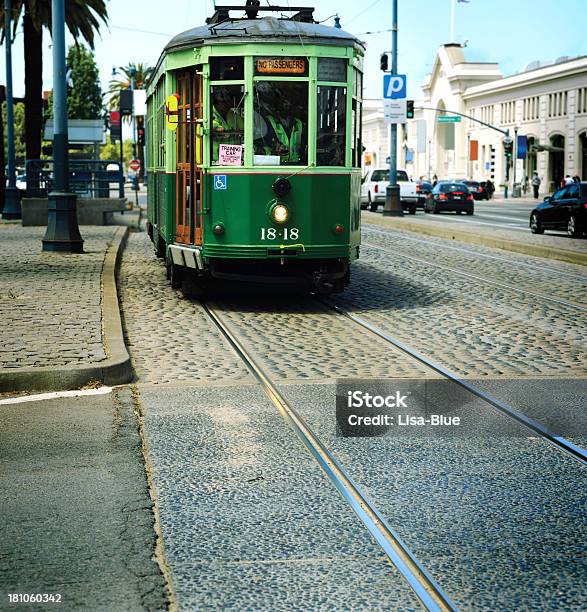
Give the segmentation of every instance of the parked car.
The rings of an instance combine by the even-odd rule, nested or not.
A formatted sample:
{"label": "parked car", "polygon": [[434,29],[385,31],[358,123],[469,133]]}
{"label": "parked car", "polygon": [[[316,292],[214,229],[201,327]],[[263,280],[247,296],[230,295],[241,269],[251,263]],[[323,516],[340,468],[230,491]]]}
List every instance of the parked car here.
{"label": "parked car", "polygon": [[427,198],[423,212],[438,214],[441,212],[453,211],[460,215],[464,211],[468,215],[473,215],[474,211],[474,199],[467,186],[461,182],[438,182]]}
{"label": "parked car", "polygon": [[554,195],[545,197],[543,202],[533,209],[530,215],[529,225],[532,233],[537,234],[543,234],[545,229],[566,231],[569,236],[578,237],[585,234],[587,230],[587,182],[571,184],[556,191]]}
{"label": "parked car", "polygon": [[26,177],[25,175],[20,175],[16,177],[16,188],[21,190],[26,191],[27,186]]}
{"label": "parked car", "polygon": [[418,195],[418,207],[424,208],[425,201],[428,194],[432,191],[433,187],[432,183],[428,181],[420,180],[416,184],[416,192]]}
{"label": "parked car", "polygon": [[477,181],[463,180],[462,182],[468,187],[469,191],[473,196],[474,200],[488,200],[489,198],[488,194],[483,184]]}
{"label": "parked car", "polygon": [[[375,213],[379,205],[384,205],[386,197],[386,189],[389,182],[389,171],[386,167],[369,171],[365,176],[362,182],[360,199],[361,209],[370,208],[368,209]],[[407,209],[410,214],[415,214],[418,201],[418,195],[416,191],[416,184],[410,180],[405,170],[397,169],[397,181],[400,188],[400,198],[403,210]]]}

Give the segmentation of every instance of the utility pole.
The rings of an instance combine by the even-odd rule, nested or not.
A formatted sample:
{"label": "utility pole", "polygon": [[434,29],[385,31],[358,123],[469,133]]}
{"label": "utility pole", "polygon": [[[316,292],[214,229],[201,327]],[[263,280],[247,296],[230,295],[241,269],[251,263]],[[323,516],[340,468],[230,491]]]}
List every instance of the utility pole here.
{"label": "utility pole", "polygon": [[[385,216],[403,216],[403,213],[400,200],[400,188],[397,182],[397,124],[393,122],[390,126],[390,143],[389,166],[389,183],[386,190],[386,199],[383,214]],[[397,49],[398,45],[398,0],[392,0],[392,70],[391,68],[392,75],[397,75],[398,69]]]}
{"label": "utility pole", "polygon": [[65,23],[64,0],[52,0],[53,104],[54,126],[53,164],[54,170],[53,188],[48,197],[48,220],[46,233],[42,241],[44,251],[54,251],[76,253],[83,253],[83,240],[79,231],[76,206],[77,196],[69,191],[68,142],[67,100],[65,53],[65,36],[64,27]]}
{"label": "utility pole", "polygon": [[[131,118],[133,145],[133,159],[137,159],[137,150],[136,127],[135,112],[134,99],[135,79],[136,71],[132,66],[130,70],[131,81],[132,101]],[[139,177],[137,172],[133,182],[133,188],[135,192],[135,204],[139,211],[139,226],[140,224],[140,209],[138,197],[139,185]]]}
{"label": "utility pole", "polygon": [[4,0],[5,20],[6,88],[7,123],[8,185],[5,190],[5,200],[2,215],[4,219],[21,219],[21,205],[20,201],[21,195],[20,191],[16,188],[15,153],[14,116],[13,102],[12,79],[11,36],[11,24],[12,0]]}

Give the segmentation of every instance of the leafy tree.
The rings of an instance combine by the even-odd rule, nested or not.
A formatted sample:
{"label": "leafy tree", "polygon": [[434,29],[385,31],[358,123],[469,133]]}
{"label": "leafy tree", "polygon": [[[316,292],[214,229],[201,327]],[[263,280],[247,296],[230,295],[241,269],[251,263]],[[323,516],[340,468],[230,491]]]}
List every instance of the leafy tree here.
{"label": "leafy tree", "polygon": [[[72,73],[73,87],[68,87],[67,107],[69,119],[99,119],[102,115],[102,95],[99,77],[99,71],[94,59],[93,53],[84,46],[73,44],[68,50],[66,62]],[[48,116],[53,117],[53,97],[51,91],[48,102]]]}
{"label": "leafy tree", "polygon": [[[25,158],[25,146],[24,142],[25,128],[25,120],[24,105],[21,103],[16,103],[13,105],[14,113],[15,154],[16,162],[18,166],[24,166]],[[7,140],[7,131],[4,127],[3,134],[4,158],[7,164],[8,157]],[[2,102],[2,116],[3,126],[7,126],[7,109],[6,102]]]}
{"label": "leafy tree", "polygon": [[[12,0],[13,34],[15,33],[21,16],[23,20],[25,75],[25,114],[26,136],[26,158],[31,159],[39,159],[41,152],[42,105],[42,36],[44,27],[51,28],[51,0]],[[76,41],[84,39],[93,50],[94,44],[94,34],[99,31],[100,21],[107,23],[107,12],[105,0],[65,0],[65,19],[67,27]],[[0,8],[0,31],[4,33],[4,9],[2,4]]]}
{"label": "leafy tree", "polygon": [[[109,160],[120,161],[120,144],[118,141],[114,143],[110,141],[110,137],[107,137],[107,143],[101,147],[100,158],[102,160]],[[132,144],[133,144],[131,140],[127,140],[123,142],[123,163],[125,167],[133,157]]]}

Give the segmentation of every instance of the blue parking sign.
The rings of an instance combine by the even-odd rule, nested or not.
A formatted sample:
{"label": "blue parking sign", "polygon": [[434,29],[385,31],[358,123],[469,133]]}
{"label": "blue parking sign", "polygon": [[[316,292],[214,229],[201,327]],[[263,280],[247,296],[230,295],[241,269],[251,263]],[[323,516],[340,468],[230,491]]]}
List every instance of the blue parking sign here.
{"label": "blue parking sign", "polygon": [[407,96],[407,79],[406,75],[384,75],[383,86],[383,99],[405,99]]}
{"label": "blue parking sign", "polygon": [[214,189],[217,190],[226,190],[227,188],[227,176],[225,175],[215,175],[214,178]]}

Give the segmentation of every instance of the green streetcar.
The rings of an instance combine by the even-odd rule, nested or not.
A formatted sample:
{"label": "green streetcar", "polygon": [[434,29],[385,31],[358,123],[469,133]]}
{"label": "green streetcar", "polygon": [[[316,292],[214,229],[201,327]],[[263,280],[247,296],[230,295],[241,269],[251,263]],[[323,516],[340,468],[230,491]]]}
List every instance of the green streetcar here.
{"label": "green streetcar", "polygon": [[[312,8],[251,7],[218,7],[206,25],[178,34],[165,48],[147,88],[148,232],[158,256],[166,259],[168,275],[174,288],[208,287],[217,279],[298,285],[305,290],[325,294],[342,291],[349,281],[351,262],[359,257],[362,70],[364,47],[358,39],[338,28],[314,23]],[[273,15],[294,12],[290,17]],[[260,18],[258,12],[272,13]]]}

